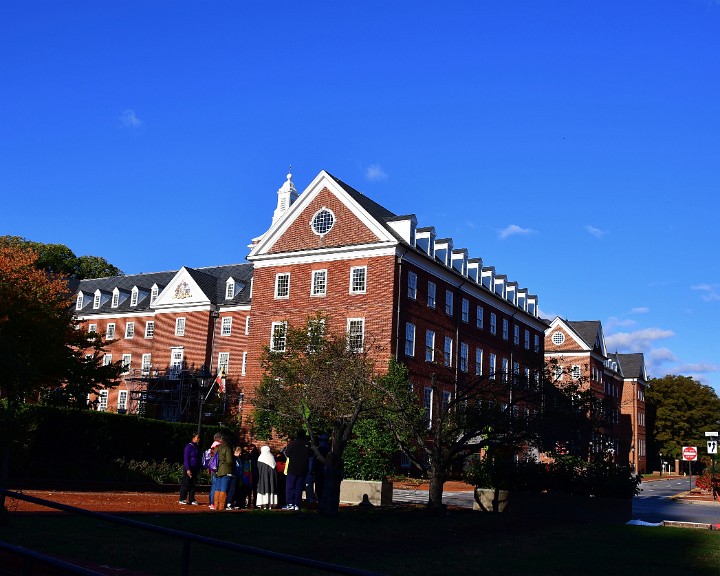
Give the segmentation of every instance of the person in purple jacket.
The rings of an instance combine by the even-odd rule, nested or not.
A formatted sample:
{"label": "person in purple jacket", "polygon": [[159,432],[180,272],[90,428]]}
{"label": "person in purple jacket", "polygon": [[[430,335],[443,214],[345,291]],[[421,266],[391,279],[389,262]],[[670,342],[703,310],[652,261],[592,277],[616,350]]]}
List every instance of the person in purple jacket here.
{"label": "person in purple jacket", "polygon": [[197,505],[198,503],[195,498],[195,493],[197,480],[201,467],[201,457],[199,448],[200,436],[196,433],[184,449],[183,465],[184,471],[180,486],[180,495],[179,504],[184,505],[188,504]]}

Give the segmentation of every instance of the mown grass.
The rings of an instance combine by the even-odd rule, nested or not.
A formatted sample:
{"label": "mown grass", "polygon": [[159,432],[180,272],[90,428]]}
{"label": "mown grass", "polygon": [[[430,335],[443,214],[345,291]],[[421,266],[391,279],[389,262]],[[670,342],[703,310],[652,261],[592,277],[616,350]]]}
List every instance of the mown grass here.
{"label": "mown grass", "polygon": [[[444,516],[435,516],[418,507],[367,510],[343,509],[337,518],[326,518],[312,512],[296,513],[256,511],[252,512],[131,516],[137,520],[269,550],[392,575],[482,574],[501,575],[560,575],[580,573],[584,576],[617,574],[652,575],[682,572],[689,573],[720,574],[720,534],[707,530],[529,521],[468,511],[453,511]],[[181,543],[163,536],[137,531],[92,519],[52,514],[16,514],[0,527],[0,539],[69,559],[78,558],[161,576],[179,574]],[[190,574],[230,571],[246,575],[290,573],[297,575],[322,573],[193,544]]]}

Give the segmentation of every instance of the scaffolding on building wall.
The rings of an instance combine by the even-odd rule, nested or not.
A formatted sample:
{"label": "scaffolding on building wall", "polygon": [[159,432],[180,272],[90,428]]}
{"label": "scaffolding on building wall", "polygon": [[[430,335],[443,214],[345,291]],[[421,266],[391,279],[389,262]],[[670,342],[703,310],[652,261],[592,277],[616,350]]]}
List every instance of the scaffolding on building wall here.
{"label": "scaffolding on building wall", "polygon": [[195,379],[194,374],[188,370],[172,368],[164,371],[153,369],[146,369],[134,370],[123,378],[128,391],[127,413],[147,417],[176,422],[185,421],[190,404],[192,393],[192,383]]}

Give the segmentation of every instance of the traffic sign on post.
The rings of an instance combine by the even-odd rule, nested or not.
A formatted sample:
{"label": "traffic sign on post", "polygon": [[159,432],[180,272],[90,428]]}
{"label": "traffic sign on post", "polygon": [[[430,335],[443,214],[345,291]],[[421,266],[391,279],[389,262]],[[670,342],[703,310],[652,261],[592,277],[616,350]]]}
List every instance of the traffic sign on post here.
{"label": "traffic sign on post", "polygon": [[718,443],[717,438],[711,438],[707,440],[707,450],[708,454],[717,454],[717,445]]}
{"label": "traffic sign on post", "polygon": [[686,446],[682,448],[682,457],[684,461],[697,461],[697,448],[690,446]]}

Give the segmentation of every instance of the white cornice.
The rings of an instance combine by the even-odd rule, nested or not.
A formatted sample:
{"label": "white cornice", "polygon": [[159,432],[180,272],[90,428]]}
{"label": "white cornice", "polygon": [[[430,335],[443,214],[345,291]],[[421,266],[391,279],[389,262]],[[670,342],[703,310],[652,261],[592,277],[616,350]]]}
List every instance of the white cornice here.
{"label": "white cornice", "polygon": [[306,250],[288,253],[274,254],[268,254],[257,258],[254,262],[254,267],[259,269],[265,267],[337,261],[389,256],[396,256],[396,243],[392,245],[382,244],[370,244],[351,246],[345,246],[323,249]]}

